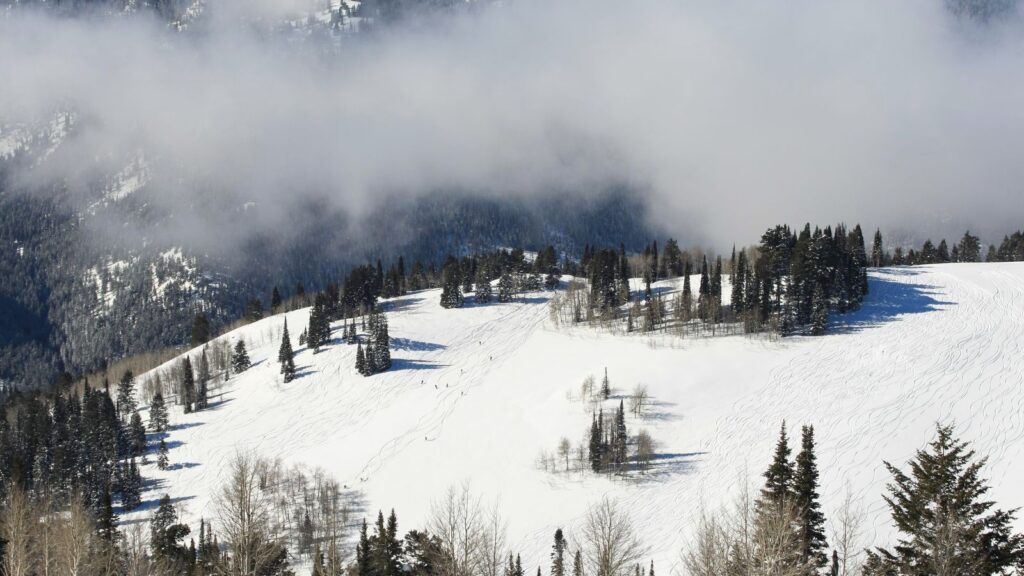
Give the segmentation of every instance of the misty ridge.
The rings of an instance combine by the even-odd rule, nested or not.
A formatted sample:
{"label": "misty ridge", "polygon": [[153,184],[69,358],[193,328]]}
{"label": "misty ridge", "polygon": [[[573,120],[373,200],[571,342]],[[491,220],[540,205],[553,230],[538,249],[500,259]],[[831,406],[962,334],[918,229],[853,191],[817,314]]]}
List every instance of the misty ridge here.
{"label": "misty ridge", "polygon": [[649,207],[650,225],[690,242],[718,244],[755,239],[765,222],[850,221],[920,234],[1001,231],[1016,225],[1021,206],[1024,79],[1021,74],[1024,25],[1015,2],[867,1],[853,2],[730,2],[650,0],[624,8],[610,0],[488,3],[380,24],[356,8],[340,34],[323,2],[265,1],[174,5],[185,13],[199,11],[181,30],[156,10],[76,16],[28,3],[6,7],[0,20],[0,140],[66,112],[67,135],[38,158],[5,162],[12,189],[68,193],[86,207],[110,191],[100,184],[132,164],[146,175],[131,204],[163,216],[159,228],[144,220],[140,233],[207,249],[233,247],[269,231],[300,228],[309,209],[356,223],[390,204],[444,193],[498,201],[559,197],[591,202],[625,191]]}

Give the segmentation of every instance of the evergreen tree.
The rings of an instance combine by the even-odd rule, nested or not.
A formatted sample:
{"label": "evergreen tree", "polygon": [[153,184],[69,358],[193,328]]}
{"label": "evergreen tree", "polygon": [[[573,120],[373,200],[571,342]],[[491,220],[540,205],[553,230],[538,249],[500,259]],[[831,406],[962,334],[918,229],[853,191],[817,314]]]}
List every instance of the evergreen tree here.
{"label": "evergreen tree", "polygon": [[483,266],[478,268],[478,274],[475,283],[475,303],[489,303],[493,298],[493,288],[484,271]]}
{"label": "evergreen tree", "polygon": [[196,393],[195,406],[195,410],[201,410],[208,407],[208,388],[211,377],[210,370],[205,348],[201,352],[199,372],[198,373],[198,384]]}
{"label": "evergreen tree", "polygon": [[442,276],[442,292],[440,298],[440,303],[443,308],[462,308],[464,300],[460,285],[461,281],[460,276],[460,268],[457,260],[450,256],[443,267]]}
{"label": "evergreen tree", "polygon": [[183,400],[184,412],[188,413],[192,412],[195,399],[195,386],[194,375],[190,358],[186,355],[182,362],[182,371],[181,396]]}
{"label": "evergreen tree", "polygon": [[811,333],[814,335],[822,335],[827,331],[829,313],[828,312],[828,302],[825,296],[823,286],[819,283],[814,289],[812,303],[812,316]]}
{"label": "evergreen tree", "polygon": [[550,576],[565,576],[564,554],[567,544],[562,531],[559,527],[554,534],[554,542],[551,554],[551,571]]}
{"label": "evergreen tree", "polygon": [[367,526],[365,518],[361,525],[359,539],[356,548],[356,576],[385,576],[377,574],[375,570],[372,556],[371,543],[367,531]]}
{"label": "evergreen tree", "polygon": [[370,374],[367,367],[366,359],[364,351],[361,342],[357,346],[355,366],[358,373],[364,376],[366,376]]}
{"label": "evergreen tree", "polygon": [[584,576],[584,571],[581,552],[578,548],[575,553],[574,558],[572,576]]}
{"label": "evergreen tree", "polygon": [[602,438],[600,420],[596,415],[592,420],[592,425],[590,434],[588,447],[589,451],[589,458],[592,470],[600,473],[602,461],[601,446]]}
{"label": "evergreen tree", "polygon": [[498,302],[510,302],[515,298],[516,292],[516,284],[515,280],[511,274],[507,273],[501,275],[498,285]]}
{"label": "evergreen tree", "polygon": [[988,458],[978,458],[967,442],[957,439],[951,426],[937,425],[937,437],[923,450],[918,450],[907,474],[886,461],[885,465],[893,477],[886,500],[900,538],[892,550],[881,548],[869,553],[864,572],[867,576],[955,574],[968,576],[1001,575],[1024,562],[1024,537],[1013,532],[1015,512],[993,509],[994,503],[985,499],[989,491],[989,484],[980,476]]}
{"label": "evergreen tree", "polygon": [[178,523],[178,517],[169,496],[165,493],[161,498],[157,509],[154,513],[150,523],[150,548],[153,555],[157,558],[163,560],[176,567],[183,567],[191,564],[194,558],[189,558],[189,550],[179,542],[191,532],[187,525]]}
{"label": "evergreen tree", "polygon": [[117,407],[118,413],[122,418],[126,418],[137,410],[137,403],[135,399],[134,390],[135,387],[133,374],[131,370],[126,370],[123,374],[118,386],[117,401]]}
{"label": "evergreen tree", "polygon": [[142,479],[134,458],[132,458],[129,463],[125,477],[122,482],[121,491],[121,495],[122,507],[126,510],[132,510],[138,507],[141,502]]}
{"label": "evergreen tree", "polygon": [[277,286],[274,286],[272,289],[270,304],[272,314],[275,314],[279,312],[282,304],[282,298]]}
{"label": "evergreen tree", "polygon": [[981,257],[981,245],[978,237],[971,235],[970,231],[966,231],[958,246],[959,261],[964,262],[979,262]]}
{"label": "evergreen tree", "polygon": [[613,434],[612,446],[613,460],[616,467],[620,469],[625,465],[627,458],[628,435],[624,417],[624,408],[623,401],[620,399],[620,405],[615,416],[615,428]]}
{"label": "evergreen tree", "polygon": [[[96,531],[99,536],[108,542],[113,542],[116,538],[118,534],[117,529],[117,523],[118,519],[116,515],[113,511],[112,498],[109,489],[103,492],[103,499],[96,515]],[[0,552],[2,552],[2,546],[0,546]],[[0,554],[1,559],[3,554]]]}
{"label": "evergreen tree", "polygon": [[294,379],[296,371],[294,360],[294,355],[290,341],[287,323],[287,319],[285,319],[281,344],[279,350],[278,360],[281,366],[281,374],[283,375],[285,383],[289,382]]}
{"label": "evergreen tree", "polygon": [[607,400],[610,396],[610,380],[609,380],[607,367],[605,367],[604,374],[602,381],[601,390],[602,398]]}
{"label": "evergreen tree", "polygon": [[162,392],[157,392],[154,396],[150,406],[149,419],[150,428],[153,432],[162,433],[167,431],[168,421],[168,415]]}
{"label": "evergreen tree", "polygon": [[246,371],[251,365],[244,340],[240,338],[235,345],[232,357],[232,370],[237,374]]}
{"label": "evergreen tree", "polygon": [[772,463],[764,474],[765,484],[761,494],[761,502],[765,505],[778,506],[790,498],[794,474],[793,465],[790,460],[791,450],[789,446],[785,422],[783,422],[780,431],[779,438],[777,442]]}
{"label": "evergreen tree", "polygon": [[132,413],[129,426],[130,435],[131,453],[132,456],[145,456],[146,446],[146,431],[141,417],[137,411]]}
{"label": "evergreen tree", "polygon": [[191,334],[191,345],[194,347],[204,344],[210,340],[210,328],[209,321],[205,314],[201,313],[197,313],[194,318]]}
{"label": "evergreen tree", "polygon": [[824,568],[828,562],[826,551],[828,547],[824,530],[825,517],[821,510],[818,491],[818,471],[814,447],[814,430],[812,426],[804,426],[802,430],[801,451],[796,457],[793,481],[794,502],[799,518],[802,551],[801,556],[802,563],[811,565],[819,569]]}
{"label": "evergreen tree", "polygon": [[873,241],[871,260],[871,265],[874,267],[881,267],[885,265],[885,262],[882,236],[880,230],[876,229]]}
{"label": "evergreen tree", "polygon": [[169,466],[168,447],[164,438],[160,438],[158,446],[157,465],[160,470],[167,470]]}

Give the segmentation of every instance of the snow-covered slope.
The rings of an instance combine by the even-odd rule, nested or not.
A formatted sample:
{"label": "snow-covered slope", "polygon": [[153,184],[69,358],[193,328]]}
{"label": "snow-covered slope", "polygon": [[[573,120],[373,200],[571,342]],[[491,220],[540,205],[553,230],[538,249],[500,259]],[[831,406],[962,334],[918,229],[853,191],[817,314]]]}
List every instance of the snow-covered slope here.
{"label": "snow-covered slope", "polygon": [[[275,359],[283,316],[267,318],[223,337],[247,339],[255,367],[229,380],[209,410],[187,415],[172,412],[171,461],[180,465],[164,473],[149,464],[143,474],[159,480],[144,500],[152,500],[165,490],[177,499],[189,521],[211,516],[211,494],[222,480],[224,462],[237,450],[251,448],[263,455],[323,467],[364,500],[367,513],[394,507],[404,530],[421,525],[432,501],[452,485],[467,480],[485,499],[500,498],[509,526],[510,543],[532,565],[546,558],[552,532],[560,526],[570,531],[592,501],[606,494],[619,499],[634,515],[661,573],[673,567],[703,505],[715,507],[734,495],[743,474],[757,487],[784,418],[797,436],[801,423],[816,426],[825,513],[832,514],[849,490],[867,515],[868,539],[880,543],[890,535],[882,495],[887,478],[882,460],[902,464],[931,437],[936,421],[955,422],[960,432],[991,458],[987,474],[995,483],[994,498],[1007,508],[1024,504],[1019,488],[1024,477],[1024,264],[959,264],[871,271],[871,293],[862,310],[839,320],[831,335],[815,338],[722,337],[698,340],[618,334],[587,328],[556,327],[550,320],[546,294],[532,294],[521,302],[442,310],[435,290],[388,302],[394,366],[389,372],[364,379],[353,370],[355,347],[338,342],[315,355],[304,348],[297,353],[298,379],[282,384]],[[553,453],[563,435],[578,445],[590,423],[589,406],[576,399],[585,376],[600,378],[606,366],[614,389],[608,410],[640,383],[647,385],[653,402],[646,418],[626,417],[631,434],[646,428],[658,443],[658,457],[650,473],[627,480],[590,474],[541,471],[535,462],[542,451]],[[298,335],[309,315],[305,310],[287,314],[291,334]]]}

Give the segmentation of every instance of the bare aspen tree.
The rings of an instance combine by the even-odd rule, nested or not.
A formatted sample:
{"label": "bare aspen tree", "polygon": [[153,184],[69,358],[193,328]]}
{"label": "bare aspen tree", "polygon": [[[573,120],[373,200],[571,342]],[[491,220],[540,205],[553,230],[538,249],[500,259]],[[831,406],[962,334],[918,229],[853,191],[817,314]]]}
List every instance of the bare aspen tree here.
{"label": "bare aspen tree", "polygon": [[216,499],[221,533],[228,557],[221,568],[223,573],[232,576],[256,576],[271,562],[279,550],[275,535],[271,533],[269,516],[272,504],[268,495],[261,487],[261,471],[258,459],[250,452],[238,452],[228,464],[229,477]]}
{"label": "bare aspen tree", "polygon": [[[57,526],[54,536],[56,573],[71,576],[81,576],[92,573],[102,573],[97,565],[97,570],[90,570],[90,560],[100,564],[103,560],[102,548],[93,529],[93,519],[79,498],[72,498],[65,513],[52,517],[47,521],[54,521]],[[96,554],[96,558],[90,558],[91,553]]]}
{"label": "bare aspen tree", "polygon": [[729,558],[731,542],[727,527],[723,525],[721,520],[714,515],[708,514],[703,509],[695,530],[693,542],[683,553],[682,562],[686,569],[687,576],[721,576],[729,573]]}
{"label": "bare aspen tree", "polygon": [[564,460],[565,467],[565,471],[568,472],[569,470],[569,459],[572,449],[571,444],[568,438],[562,437],[559,443],[558,449],[558,453],[560,457]]}
{"label": "bare aspen tree", "polygon": [[646,549],[637,536],[632,522],[627,513],[614,501],[606,497],[590,507],[581,530],[581,546],[587,567],[587,573],[597,576],[623,576],[646,555]]}
{"label": "bare aspen tree", "polygon": [[29,498],[21,488],[12,483],[6,487],[7,499],[0,518],[0,538],[7,542],[0,571],[1,576],[28,576],[36,572],[35,559],[35,542],[34,533],[37,527],[37,516]]}
{"label": "bare aspen tree", "polygon": [[479,553],[478,570],[482,576],[501,576],[504,572],[508,550],[507,541],[507,521],[501,516],[500,511],[499,501],[495,500],[494,504],[486,511],[486,522],[482,535],[482,540]]}
{"label": "bare aspen tree", "polygon": [[645,430],[641,430],[638,434],[636,440],[636,460],[639,467],[644,470],[648,469],[654,456],[655,450],[654,442],[649,433]]}
{"label": "bare aspen tree", "polygon": [[471,495],[468,484],[464,484],[459,487],[450,487],[442,499],[435,501],[430,514],[429,531],[440,539],[443,556],[437,567],[439,576],[472,576],[477,573],[480,551],[483,545],[485,528],[479,501]]}
{"label": "bare aspen tree", "polygon": [[861,573],[862,563],[860,559],[864,548],[861,544],[863,514],[854,504],[852,492],[848,486],[842,505],[834,516],[832,528],[832,539],[838,559],[839,576],[853,576]]}
{"label": "bare aspen tree", "polygon": [[642,417],[647,405],[649,396],[646,385],[642,384],[638,384],[633,391],[630,398],[630,410],[633,415],[637,417]]}

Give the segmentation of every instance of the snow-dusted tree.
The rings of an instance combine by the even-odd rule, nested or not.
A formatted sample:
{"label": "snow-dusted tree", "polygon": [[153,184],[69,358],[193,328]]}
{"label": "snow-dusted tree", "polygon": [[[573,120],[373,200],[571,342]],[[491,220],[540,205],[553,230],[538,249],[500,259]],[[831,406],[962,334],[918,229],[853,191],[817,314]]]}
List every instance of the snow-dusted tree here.
{"label": "snow-dusted tree", "polygon": [[208,407],[208,395],[211,376],[210,369],[205,347],[201,353],[197,382],[196,398],[195,403],[195,410],[201,410]]}
{"label": "snow-dusted tree", "polygon": [[463,306],[464,300],[460,285],[460,267],[458,261],[449,256],[444,266],[442,273],[442,292],[440,298],[440,303],[443,308],[459,308]]}
{"label": "snow-dusted tree", "polygon": [[137,403],[135,397],[135,387],[134,376],[131,370],[126,370],[118,384],[117,401],[117,410],[119,415],[122,419],[126,419],[137,410]]}
{"label": "snow-dusted tree", "polygon": [[497,298],[499,302],[510,302],[514,300],[518,291],[516,280],[511,273],[505,273],[501,275],[498,284],[498,296]]}
{"label": "snow-dusted tree", "polygon": [[251,366],[251,362],[249,358],[244,340],[240,338],[235,345],[232,357],[232,371],[237,374],[246,371]]}

